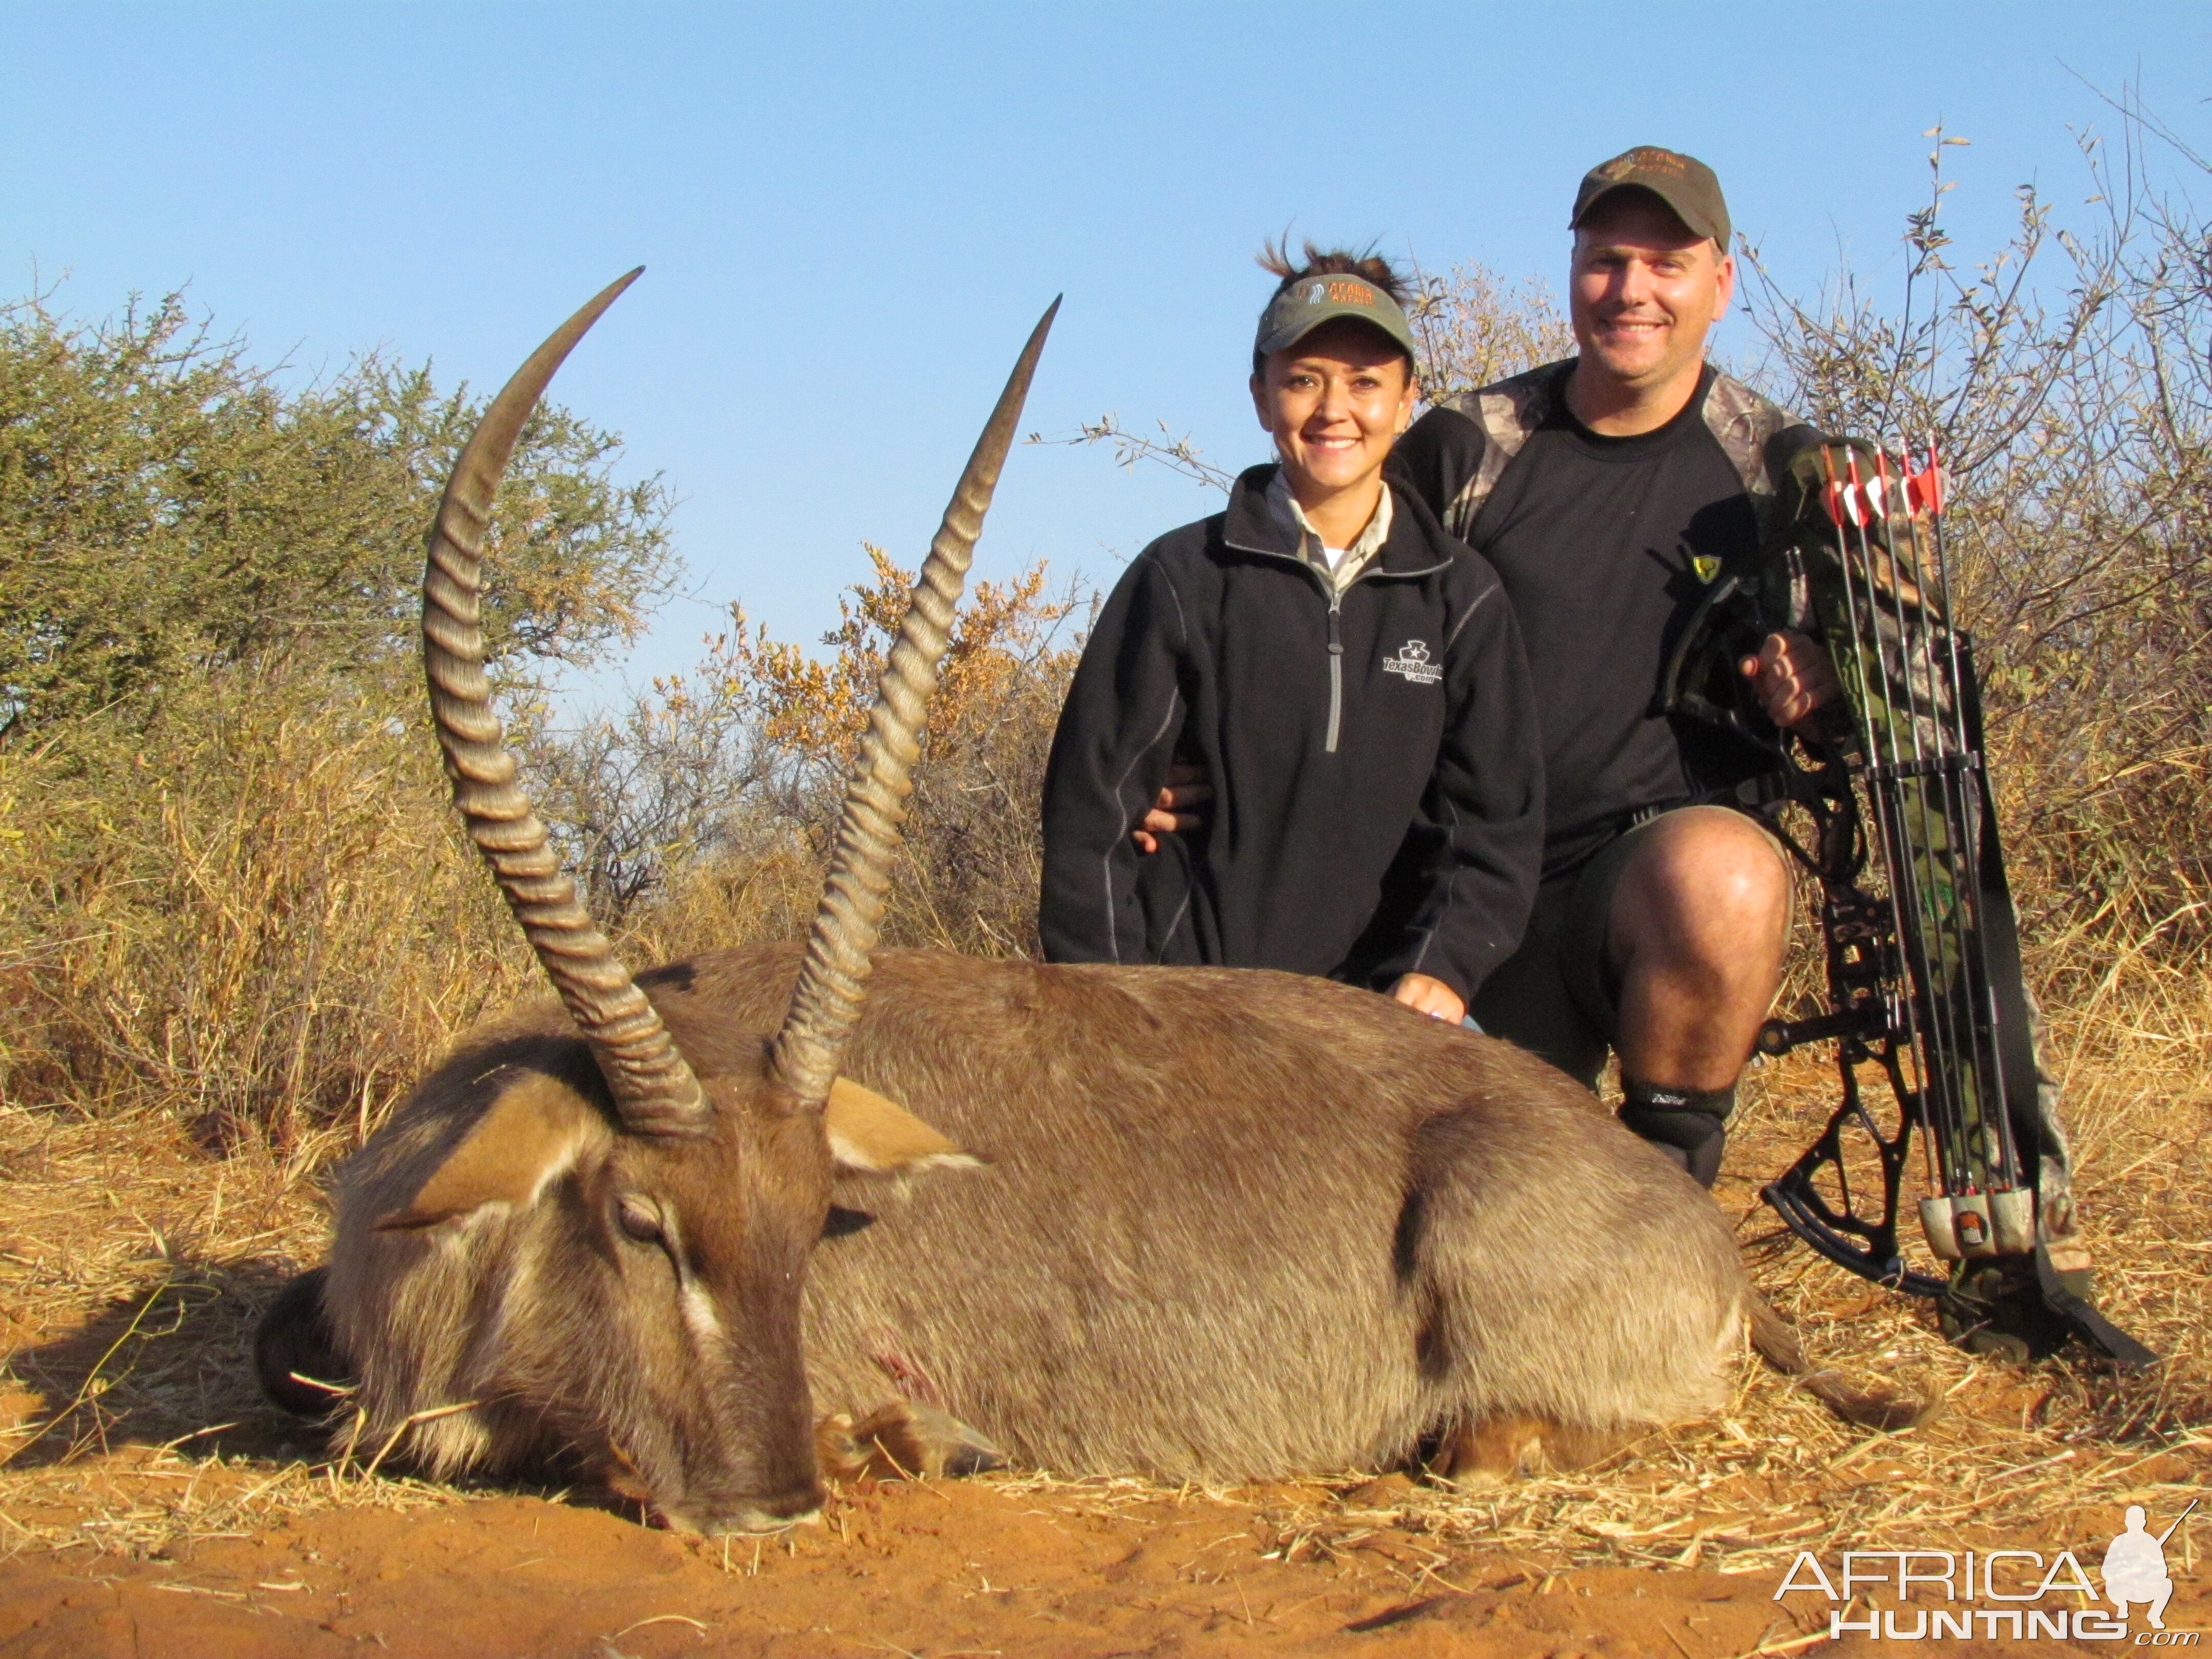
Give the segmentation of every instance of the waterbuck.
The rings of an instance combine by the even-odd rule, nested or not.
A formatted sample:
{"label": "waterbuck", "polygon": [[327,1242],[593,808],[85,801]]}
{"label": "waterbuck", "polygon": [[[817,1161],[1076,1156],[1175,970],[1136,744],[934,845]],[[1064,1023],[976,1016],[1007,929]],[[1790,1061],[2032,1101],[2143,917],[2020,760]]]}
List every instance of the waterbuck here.
{"label": "waterbuck", "polygon": [[[861,748],[817,919],[806,944],[720,951],[631,976],[590,922],[516,779],[481,672],[477,553],[506,456],[556,367],[634,272],[565,324],[500,392],[456,465],[430,536],[423,629],[434,720],[462,814],[560,995],[469,1036],[341,1172],[330,1264],[297,1281],[263,1324],[257,1360],[275,1398],[319,1411],[329,1401],[307,1379],[351,1381],[337,1435],[439,1471],[550,1466],[602,1479],[677,1526],[716,1531],[787,1524],[819,1504],[816,1416],[904,1468],[955,1468],[995,1453],[1062,1472],[1126,1470],[1215,1480],[1389,1465],[1426,1448],[1446,1474],[1510,1470],[1541,1438],[1563,1460],[1718,1405],[1747,1319],[1768,1357],[1804,1373],[1794,1340],[1746,1283],[1727,1224],[1704,1191],[1563,1076],[1519,1052],[1352,987],[1261,971],[1057,966],[873,948],[921,730],[962,580],[1053,313],[1032,333],[933,542]],[[1815,1376],[1808,1384],[1858,1416],[1902,1413]]]}

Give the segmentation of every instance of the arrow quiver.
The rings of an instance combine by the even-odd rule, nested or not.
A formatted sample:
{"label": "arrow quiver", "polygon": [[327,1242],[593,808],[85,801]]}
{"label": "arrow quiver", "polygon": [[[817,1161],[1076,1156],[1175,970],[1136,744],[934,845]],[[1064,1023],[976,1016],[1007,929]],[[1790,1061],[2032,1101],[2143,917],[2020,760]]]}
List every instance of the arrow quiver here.
{"label": "arrow quiver", "polygon": [[[1835,1042],[1841,1099],[1816,1141],[1761,1194],[1798,1236],[1836,1265],[1905,1292],[1939,1298],[1947,1330],[1961,1340],[1995,1327],[2017,1356],[2047,1351],[2071,1334],[2132,1367],[2155,1358],[2105,1320],[2087,1300],[2087,1256],[2075,1241],[2066,1146],[2053,1084],[2040,1063],[2042,1018],[2025,986],[1987,768],[1971,639],[1952,624],[1940,474],[1932,457],[1917,473],[1860,440],[1827,439],[1798,426],[1768,443],[1764,553],[1757,568],[1722,573],[1666,678],[1665,707],[1709,720],[1769,753],[1778,769],[1750,790],[1819,885],[1829,994],[1826,1012],[1765,1025],[1759,1047],[1774,1056],[1810,1042]],[[1844,697],[1822,711],[1821,737],[1792,745],[1747,706],[1733,662],[1778,628],[1806,634],[1823,643],[1836,665]],[[1899,1226],[1905,1185],[1917,1172],[1918,1232],[1938,1271],[1911,1266]],[[1778,810],[1784,800],[1802,806],[1812,833],[1802,840]]]}

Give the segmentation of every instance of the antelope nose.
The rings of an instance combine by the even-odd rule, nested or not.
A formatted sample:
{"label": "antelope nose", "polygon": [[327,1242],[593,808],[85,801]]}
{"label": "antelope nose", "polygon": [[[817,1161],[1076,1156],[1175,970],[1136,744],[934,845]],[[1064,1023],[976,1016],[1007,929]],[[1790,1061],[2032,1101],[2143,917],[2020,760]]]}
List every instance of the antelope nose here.
{"label": "antelope nose", "polygon": [[776,1499],[734,1506],[700,1528],[708,1534],[775,1532],[800,1525],[814,1524],[819,1521],[822,1494],[818,1487],[811,1487]]}

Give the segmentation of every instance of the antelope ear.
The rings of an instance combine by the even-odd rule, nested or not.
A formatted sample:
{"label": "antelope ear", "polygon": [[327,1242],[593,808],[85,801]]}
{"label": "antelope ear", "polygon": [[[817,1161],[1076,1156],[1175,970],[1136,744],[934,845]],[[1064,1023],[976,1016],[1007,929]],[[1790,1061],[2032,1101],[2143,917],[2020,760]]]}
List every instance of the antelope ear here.
{"label": "antelope ear", "polygon": [[571,1169],[586,1145],[609,1133],[602,1115],[567,1085],[549,1075],[533,1073],[501,1091],[458,1146],[433,1170],[409,1203],[374,1221],[376,1231],[430,1227],[499,1201],[520,1209],[533,1202],[547,1184]]}
{"label": "antelope ear", "polygon": [[879,1174],[908,1173],[935,1167],[976,1167],[981,1161],[890,1100],[840,1076],[833,1084],[824,1109],[824,1125],[833,1157],[842,1170]]}

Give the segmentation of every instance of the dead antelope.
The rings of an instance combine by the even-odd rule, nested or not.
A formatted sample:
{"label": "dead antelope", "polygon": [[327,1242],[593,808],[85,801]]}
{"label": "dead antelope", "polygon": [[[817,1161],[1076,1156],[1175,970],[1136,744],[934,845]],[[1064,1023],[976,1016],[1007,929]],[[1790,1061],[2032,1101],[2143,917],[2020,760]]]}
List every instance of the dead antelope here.
{"label": "dead antelope", "polygon": [[[1044,965],[873,949],[919,733],[963,575],[1053,313],[1033,332],[933,540],[849,787],[835,861],[807,943],[715,952],[631,977],[590,923],[516,779],[480,671],[477,551],[507,451],[560,361],[629,277],[572,318],[501,391],[457,465],[431,535],[423,629],[434,711],[459,808],[561,996],[471,1035],[342,1172],[330,1265],[297,1281],[263,1325],[257,1358],[271,1395],[295,1406],[321,1401],[300,1377],[356,1381],[341,1437],[440,1471],[550,1467],[600,1477],[678,1526],[717,1531],[786,1524],[818,1505],[815,1414],[826,1409],[907,1467],[957,1468],[987,1450],[1064,1472],[1127,1470],[1214,1480],[1389,1465],[1437,1445],[1447,1473],[1510,1468],[1540,1437],[1567,1458],[1718,1405],[1748,1316],[1765,1352],[1802,1373],[1792,1340],[1747,1286],[1726,1223],[1698,1186],[1542,1063],[1358,989],[1268,972]],[[1810,1385],[1853,1412],[1887,1411],[1814,1376]]]}

